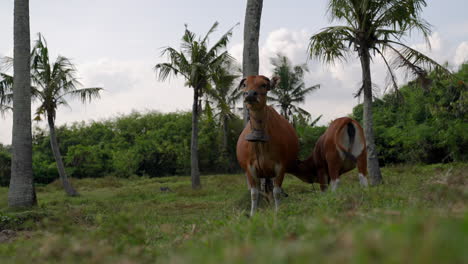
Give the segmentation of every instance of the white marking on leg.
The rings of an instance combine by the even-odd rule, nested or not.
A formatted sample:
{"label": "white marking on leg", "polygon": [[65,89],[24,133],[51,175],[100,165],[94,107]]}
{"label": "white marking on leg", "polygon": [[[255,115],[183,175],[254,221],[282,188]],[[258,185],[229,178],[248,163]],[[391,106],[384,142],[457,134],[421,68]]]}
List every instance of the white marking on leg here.
{"label": "white marking on leg", "polygon": [[331,183],[331,188],[332,192],[335,192],[339,184],[339,179],[335,179],[337,180],[332,180]]}
{"label": "white marking on leg", "polygon": [[[279,210],[280,200],[281,195],[283,192],[280,186],[274,186],[273,191],[273,195],[275,203],[275,208],[276,212]],[[282,165],[280,163],[276,163],[274,167],[275,173],[275,178],[279,177],[282,169]],[[273,180],[274,182],[274,179]]]}
{"label": "white marking on leg", "polygon": [[253,178],[257,178],[257,176],[256,169],[254,165],[248,165],[248,168],[251,174],[251,175]]}
{"label": "white marking on leg", "polygon": [[265,178],[260,178],[260,191],[262,192],[266,192],[266,182]]}
{"label": "white marking on leg", "polygon": [[274,168],[275,172],[275,177],[278,177],[281,171],[282,165],[280,164],[275,164]]}
{"label": "white marking on leg", "polygon": [[275,210],[278,211],[279,209],[280,201],[280,197],[282,193],[281,188],[282,187],[276,186],[273,189],[273,194],[275,202]]}
{"label": "white marking on leg", "polygon": [[366,187],[368,187],[368,182],[366,177],[361,173],[358,174],[359,178],[359,179],[361,186]]}
{"label": "white marking on leg", "polygon": [[251,188],[251,207],[250,216],[253,216],[257,208],[259,195],[259,192],[257,188]]}

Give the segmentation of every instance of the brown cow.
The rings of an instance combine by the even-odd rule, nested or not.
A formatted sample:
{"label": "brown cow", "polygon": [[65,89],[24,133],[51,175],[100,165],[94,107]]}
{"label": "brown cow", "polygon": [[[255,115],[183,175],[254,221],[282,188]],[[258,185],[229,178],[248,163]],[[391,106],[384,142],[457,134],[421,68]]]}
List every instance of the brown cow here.
{"label": "brown cow", "polygon": [[312,153],[309,158],[304,161],[298,163],[296,167],[290,172],[302,180],[309,183],[319,182],[322,191],[326,190],[328,184],[331,180],[331,188],[334,192],[338,186],[340,175],[355,168],[357,163],[359,180],[362,186],[368,186],[367,175],[367,159],[366,144],[363,130],[357,121],[347,117],[342,117],[333,121],[325,132],[318,140]]}
{"label": "brown cow", "polygon": [[[261,180],[269,182],[273,181],[273,195],[276,210],[278,210],[282,191],[281,186],[285,175],[285,171],[295,167],[299,149],[298,138],[294,129],[290,123],[282,116],[277,113],[271,106],[266,106],[267,96],[267,92],[275,87],[279,79],[275,77],[270,81],[266,76],[249,76],[241,81],[239,88],[243,90],[245,98],[245,102],[249,111],[250,120],[239,137],[237,144],[237,158],[240,165],[245,172],[247,177],[247,181],[251,192],[251,210],[250,215],[253,215],[257,207],[259,192],[259,185]],[[267,195],[271,195],[271,190],[267,185],[265,189]]]}

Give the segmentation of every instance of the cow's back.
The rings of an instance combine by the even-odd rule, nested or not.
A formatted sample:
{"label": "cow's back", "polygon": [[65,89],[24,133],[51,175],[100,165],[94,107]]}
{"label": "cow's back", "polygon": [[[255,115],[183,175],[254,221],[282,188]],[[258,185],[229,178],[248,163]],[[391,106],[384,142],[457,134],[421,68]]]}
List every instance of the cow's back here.
{"label": "cow's back", "polygon": [[[359,129],[355,132],[358,137],[363,137],[363,133],[362,129],[358,123],[352,119],[348,117],[343,117],[337,119],[333,121],[322,136],[318,140],[315,146],[313,153],[315,164],[319,169],[327,169],[329,162],[337,163],[341,163],[341,166],[343,166],[341,173],[348,171],[354,168],[355,166],[354,162],[346,159],[343,161],[337,148],[337,143],[336,141],[340,139],[340,135],[336,134],[344,131],[343,130],[347,124],[352,123]],[[343,132],[347,134],[347,132]]]}

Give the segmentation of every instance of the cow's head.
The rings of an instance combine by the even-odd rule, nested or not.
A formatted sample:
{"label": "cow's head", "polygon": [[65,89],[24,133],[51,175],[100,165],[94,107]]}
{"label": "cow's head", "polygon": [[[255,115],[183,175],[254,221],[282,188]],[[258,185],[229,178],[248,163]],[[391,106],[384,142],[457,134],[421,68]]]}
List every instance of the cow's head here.
{"label": "cow's head", "polygon": [[266,106],[267,96],[267,92],[275,87],[279,81],[279,77],[273,77],[272,80],[262,75],[256,76],[249,76],[241,80],[239,87],[244,93],[244,101],[246,104],[248,109],[255,111],[259,110]]}

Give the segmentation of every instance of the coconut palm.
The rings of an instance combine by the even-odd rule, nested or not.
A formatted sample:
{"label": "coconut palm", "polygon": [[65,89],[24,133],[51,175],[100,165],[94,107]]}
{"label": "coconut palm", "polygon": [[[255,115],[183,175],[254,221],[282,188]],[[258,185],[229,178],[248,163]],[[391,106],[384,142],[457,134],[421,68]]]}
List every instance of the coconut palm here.
{"label": "coconut palm", "polygon": [[[368,157],[368,169],[373,185],[381,182],[382,178],[378,162],[372,122],[372,86],[370,64],[371,56],[380,56],[383,60],[388,69],[390,84],[397,90],[396,79],[394,70],[400,68],[408,69],[427,85],[427,70],[434,70],[443,74],[449,74],[448,70],[433,60],[402,42],[402,39],[414,31],[420,32],[429,44],[428,38],[431,32],[429,23],[422,18],[420,14],[426,4],[426,0],[329,0],[328,11],[332,21],[344,22],[344,25],[327,27],[311,37],[309,47],[310,57],[319,59],[325,62],[330,63],[340,60],[345,60],[349,54],[356,51],[360,60],[362,69],[362,86],[358,91],[357,95],[364,94],[364,111],[363,115]],[[393,56],[393,60],[386,59],[389,55]]]}
{"label": "coconut palm", "polygon": [[191,148],[191,170],[192,188],[197,189],[201,187],[199,170],[198,147],[198,121],[200,112],[199,101],[205,91],[210,84],[210,80],[213,74],[214,69],[217,69],[223,62],[233,60],[233,59],[226,50],[227,43],[232,35],[232,28],[225,33],[210,49],[208,45],[209,36],[218,28],[218,22],[215,22],[206,35],[202,38],[197,39],[195,34],[188,29],[187,25],[185,25],[185,32],[182,38],[181,50],[179,51],[171,47],[164,48],[161,55],[166,56],[169,62],[156,64],[154,68],[159,80],[163,81],[172,75],[176,76],[181,75],[186,80],[186,86],[193,88],[192,123]]}
{"label": "coconut palm", "polygon": [[213,101],[217,110],[216,116],[219,120],[223,131],[223,143],[222,148],[225,155],[228,151],[228,128],[230,120],[235,117],[234,110],[235,112],[236,103],[242,98],[242,91],[238,89],[236,80],[241,76],[240,69],[236,70],[232,63],[227,62],[214,70],[212,77],[212,89],[208,89],[207,94],[208,99]]}
{"label": "coconut palm", "polygon": [[11,99],[15,107],[13,114],[12,155],[11,175],[8,196],[8,203],[10,207],[31,207],[37,203],[33,180],[32,161],[31,113],[30,66],[29,60],[30,44],[29,2],[29,0],[14,0],[14,61],[15,83],[13,88],[15,97]]}
{"label": "coconut palm", "polygon": [[298,115],[305,119],[309,119],[310,115],[307,111],[297,105],[299,103],[303,103],[305,99],[306,95],[320,88],[320,85],[315,85],[310,87],[306,87],[304,81],[304,73],[309,70],[305,64],[293,66],[290,61],[286,56],[277,53],[277,57],[271,59],[271,63],[274,67],[274,75],[280,77],[280,81],[276,88],[271,90],[268,98],[278,104],[276,106],[280,108],[281,115],[283,115],[288,121],[293,122],[293,115]]}
{"label": "coconut palm", "polygon": [[[55,62],[51,64],[47,44],[44,38],[39,34],[30,56],[31,60],[31,76],[33,86],[29,88],[32,93],[32,98],[40,102],[35,114],[35,120],[40,121],[42,117],[46,118],[48,123],[50,135],[51,148],[55,158],[60,178],[66,193],[70,196],[75,196],[79,194],[73,187],[67,177],[59,148],[55,129],[56,111],[60,105],[68,106],[67,97],[78,97],[84,103],[98,97],[102,88],[84,88],[78,89],[79,83],[76,76],[76,69],[72,63],[68,58],[62,56],[58,56]],[[12,91],[8,89],[13,84],[8,82],[13,79],[2,73],[3,79],[0,83],[0,89],[3,95],[3,105],[9,106]],[[4,62],[7,66],[12,59],[6,58]],[[13,107],[15,112],[16,106]]]}

